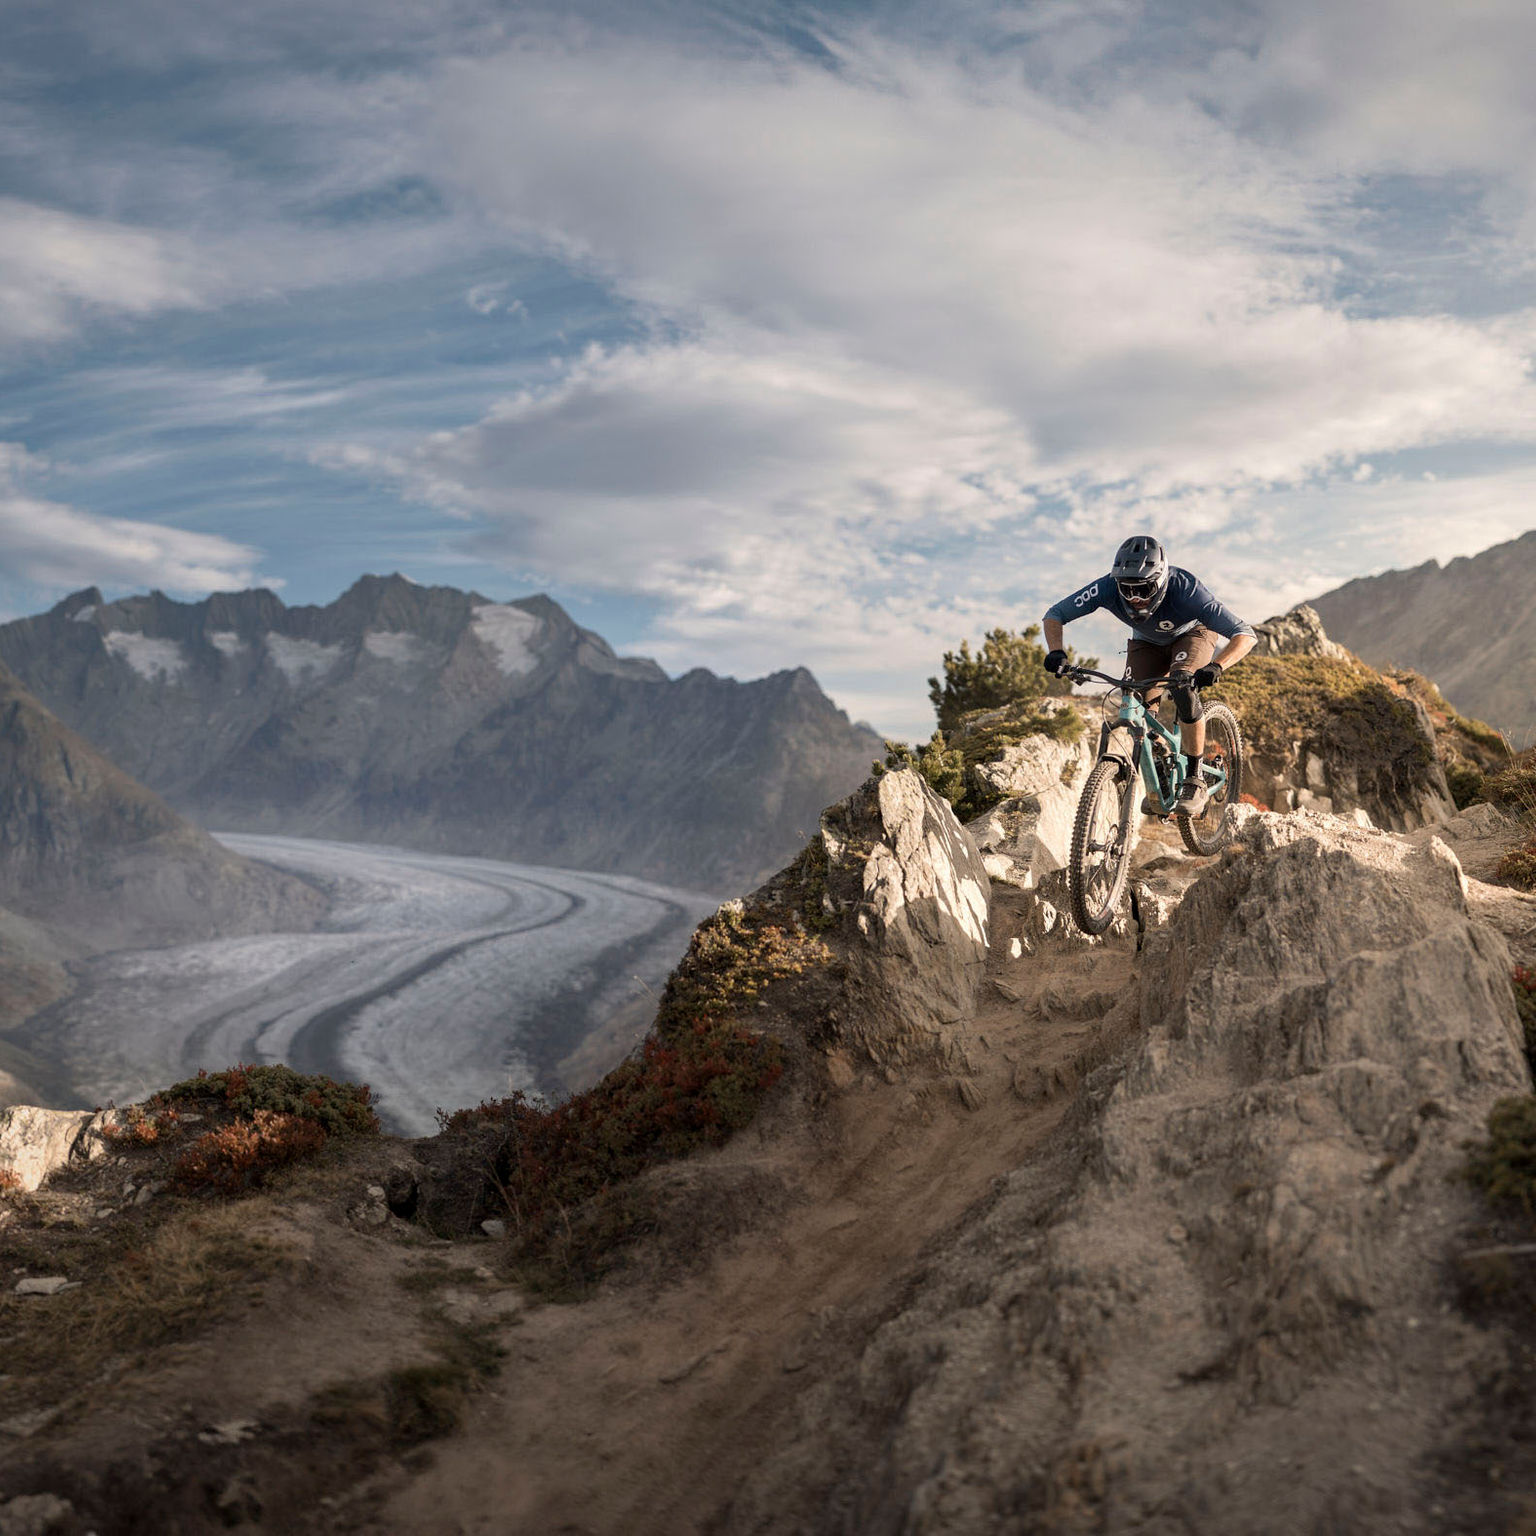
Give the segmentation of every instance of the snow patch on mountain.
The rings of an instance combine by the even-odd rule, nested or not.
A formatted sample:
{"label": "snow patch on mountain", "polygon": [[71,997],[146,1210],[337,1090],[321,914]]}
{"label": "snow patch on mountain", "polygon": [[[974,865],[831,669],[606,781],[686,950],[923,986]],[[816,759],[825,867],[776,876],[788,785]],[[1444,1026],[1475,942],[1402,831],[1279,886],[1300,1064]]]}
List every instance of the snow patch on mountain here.
{"label": "snow patch on mountain", "polygon": [[488,603],[475,607],[472,621],[478,639],[496,654],[498,669],[508,676],[526,675],[537,667],[538,659],[531,646],[532,639],[543,627],[538,617],[516,606]]}
{"label": "snow patch on mountain", "polygon": [[272,659],[290,683],[301,683],[313,677],[323,677],[338,663],[344,653],[341,646],[326,646],[310,641],[271,633],[266,636],[266,645]]}
{"label": "snow patch on mountain", "polygon": [[83,607],[71,616],[74,622],[89,622],[94,616],[96,612],[96,606],[92,604]]}
{"label": "snow patch on mountain", "polygon": [[383,660],[405,666],[426,659],[431,648],[417,636],[405,631],[369,631],[364,635],[363,648],[371,655]]}
{"label": "snow patch on mountain", "polygon": [[179,644],[173,640],[149,637],[135,632],[111,631],[103,636],[108,651],[115,657],[126,662],[136,673],[145,678],[174,680],[187,668],[187,660]]}
{"label": "snow patch on mountain", "polygon": [[245,649],[245,644],[236,631],[220,631],[208,634],[209,642],[223,655],[232,657]]}

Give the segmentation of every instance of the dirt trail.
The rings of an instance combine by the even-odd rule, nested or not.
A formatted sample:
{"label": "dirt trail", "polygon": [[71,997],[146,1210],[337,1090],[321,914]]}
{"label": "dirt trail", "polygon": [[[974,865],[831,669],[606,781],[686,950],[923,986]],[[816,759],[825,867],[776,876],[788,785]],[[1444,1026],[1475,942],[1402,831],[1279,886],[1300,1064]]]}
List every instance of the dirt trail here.
{"label": "dirt trail", "polygon": [[773,1445],[792,1401],[835,1364],[919,1265],[923,1254],[1003,1174],[1019,1166],[1057,1127],[1083,1070],[1096,1064],[1134,1024],[1135,944],[1121,939],[1088,951],[1079,946],[1010,957],[1022,897],[1000,888],[994,903],[991,975],[970,1034],[980,1106],[968,1109],[951,1077],[918,1084],[862,1077],[830,1102],[832,1147],[803,1138],[758,1147],[759,1165],[787,1178],[799,1196],[788,1214],[739,1240],[701,1275],[659,1292],[620,1287],[580,1305],[537,1308],[509,1338],[511,1358],[496,1389],[479,1399],[463,1431],[440,1448],[433,1466],[389,1498],[366,1529],[436,1536],[449,1532],[669,1533],[705,1530],[728,1502],[745,1472]]}

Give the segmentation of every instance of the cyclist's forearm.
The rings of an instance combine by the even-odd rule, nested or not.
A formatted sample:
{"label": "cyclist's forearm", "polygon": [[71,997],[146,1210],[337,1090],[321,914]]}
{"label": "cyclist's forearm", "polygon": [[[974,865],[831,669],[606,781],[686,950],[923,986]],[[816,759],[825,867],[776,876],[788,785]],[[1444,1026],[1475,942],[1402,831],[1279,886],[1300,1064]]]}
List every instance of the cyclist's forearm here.
{"label": "cyclist's forearm", "polygon": [[1256,643],[1255,635],[1241,633],[1232,637],[1223,649],[1213,657],[1213,661],[1221,666],[1225,671],[1241,660],[1251,651]]}
{"label": "cyclist's forearm", "polygon": [[1048,616],[1043,619],[1043,631],[1047,652],[1064,648],[1064,626],[1060,621]]}

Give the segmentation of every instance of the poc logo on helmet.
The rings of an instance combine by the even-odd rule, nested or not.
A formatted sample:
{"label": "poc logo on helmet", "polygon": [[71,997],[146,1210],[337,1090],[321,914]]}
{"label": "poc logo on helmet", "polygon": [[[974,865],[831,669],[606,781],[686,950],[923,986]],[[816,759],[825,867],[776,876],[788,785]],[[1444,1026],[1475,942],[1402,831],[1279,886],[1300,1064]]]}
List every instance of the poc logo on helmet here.
{"label": "poc logo on helmet", "polygon": [[1099,583],[1096,582],[1089,588],[1081,592],[1074,599],[1074,605],[1080,608],[1099,595]]}

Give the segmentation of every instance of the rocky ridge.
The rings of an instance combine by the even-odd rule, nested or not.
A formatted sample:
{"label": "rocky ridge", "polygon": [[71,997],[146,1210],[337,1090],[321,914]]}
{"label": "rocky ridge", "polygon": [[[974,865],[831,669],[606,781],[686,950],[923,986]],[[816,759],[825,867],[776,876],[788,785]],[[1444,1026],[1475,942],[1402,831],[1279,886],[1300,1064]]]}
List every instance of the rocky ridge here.
{"label": "rocky ridge", "polygon": [[783,864],[827,805],[860,782],[881,745],[874,733],[849,724],[803,668],[743,684],[698,668],[673,681],[652,661],[622,657],[544,596],[504,604],[446,587],[423,587],[398,577],[364,577],[331,605],[289,608],[270,590],[218,595],[186,605],[157,593],[106,603],[94,588],[75,594],[44,615],[0,626],[0,657],[46,705],[130,774],[205,826],[380,842],[617,872],[721,892],[746,889]]}

